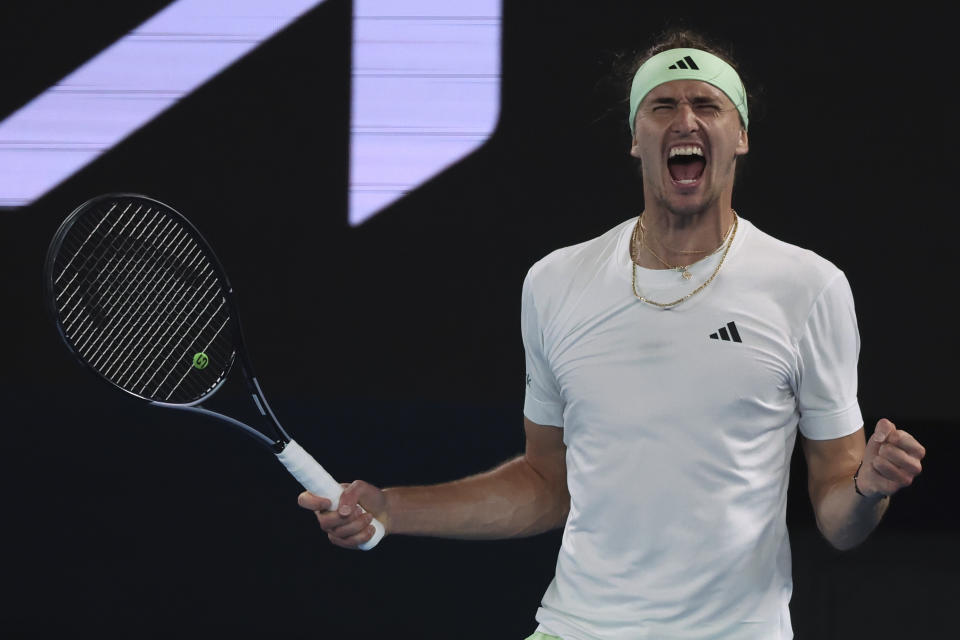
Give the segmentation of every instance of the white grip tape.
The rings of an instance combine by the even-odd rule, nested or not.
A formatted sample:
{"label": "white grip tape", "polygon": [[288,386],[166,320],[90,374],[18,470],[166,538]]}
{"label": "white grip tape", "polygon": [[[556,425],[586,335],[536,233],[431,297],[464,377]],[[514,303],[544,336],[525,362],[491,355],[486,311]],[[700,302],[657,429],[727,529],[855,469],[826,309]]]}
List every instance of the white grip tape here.
{"label": "white grip tape", "polygon": [[[306,451],[295,440],[289,440],[283,451],[276,455],[280,461],[305,489],[316,495],[330,499],[332,503],[330,510],[336,510],[339,505],[339,500],[343,490],[339,483]],[[384,536],[385,530],[382,524],[375,517],[371,524],[376,528],[372,538],[358,547],[364,550],[368,550],[374,547]]]}

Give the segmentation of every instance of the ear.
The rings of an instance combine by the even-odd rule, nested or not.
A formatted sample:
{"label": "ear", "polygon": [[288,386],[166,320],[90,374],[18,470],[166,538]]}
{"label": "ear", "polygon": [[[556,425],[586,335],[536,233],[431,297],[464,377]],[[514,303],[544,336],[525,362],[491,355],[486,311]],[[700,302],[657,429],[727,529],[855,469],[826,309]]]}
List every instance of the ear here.
{"label": "ear", "polygon": [[634,157],[640,159],[640,148],[637,135],[634,133],[631,143],[629,154]]}
{"label": "ear", "polygon": [[741,128],[740,130],[739,137],[736,148],[735,153],[736,156],[746,155],[749,150],[749,145],[748,134],[745,129]]}

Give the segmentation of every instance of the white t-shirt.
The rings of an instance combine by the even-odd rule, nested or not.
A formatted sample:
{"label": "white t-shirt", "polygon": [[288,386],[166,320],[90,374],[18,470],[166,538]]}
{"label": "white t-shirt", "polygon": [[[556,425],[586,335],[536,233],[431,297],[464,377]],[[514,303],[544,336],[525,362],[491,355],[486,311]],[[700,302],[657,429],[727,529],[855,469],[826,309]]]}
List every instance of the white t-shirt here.
{"label": "white t-shirt", "polygon": [[[851,291],[843,272],[816,254],[774,239],[742,218],[722,270],[706,289],[668,311],[641,302],[632,295],[629,243],[635,217],[593,240],[554,252],[531,267],[523,286],[522,325],[527,367],[526,416],[535,423],[563,428],[571,505],[556,569],[536,616],[540,630],[569,640],[774,639],[793,638],[788,606],[792,588],[790,551],[785,519],[789,467],[797,428],[809,439],[833,439],[853,433],[863,425],[856,394],[859,339]],[[637,269],[637,288],[643,296],[665,303],[684,295],[707,279],[722,256],[718,253],[691,267],[693,278],[686,282],[676,271]]]}

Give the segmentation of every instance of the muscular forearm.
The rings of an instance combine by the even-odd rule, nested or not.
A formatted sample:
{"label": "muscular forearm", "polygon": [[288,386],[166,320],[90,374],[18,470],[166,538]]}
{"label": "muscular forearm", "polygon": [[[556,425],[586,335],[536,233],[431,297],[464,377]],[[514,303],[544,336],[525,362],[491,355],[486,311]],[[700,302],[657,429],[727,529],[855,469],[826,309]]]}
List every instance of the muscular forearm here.
{"label": "muscular forearm", "polygon": [[543,477],[522,455],[490,471],[452,482],[430,486],[389,488],[384,491],[390,533],[470,539],[493,539],[534,535],[563,525],[569,508],[569,499],[563,479]]}
{"label": "muscular forearm", "polygon": [[834,483],[821,499],[819,506],[815,508],[818,526],[821,532],[834,547],[841,550],[849,549],[861,543],[874,529],[880,521],[890,502],[889,498],[877,497],[865,497],[856,493],[853,479],[844,479]]}

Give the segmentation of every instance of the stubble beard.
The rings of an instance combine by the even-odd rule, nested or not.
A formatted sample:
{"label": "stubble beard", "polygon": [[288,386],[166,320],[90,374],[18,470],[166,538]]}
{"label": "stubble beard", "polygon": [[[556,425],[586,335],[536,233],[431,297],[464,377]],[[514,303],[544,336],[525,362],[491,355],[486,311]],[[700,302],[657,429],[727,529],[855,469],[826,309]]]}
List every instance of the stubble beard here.
{"label": "stubble beard", "polygon": [[665,210],[684,226],[702,217],[720,201],[720,193],[709,193],[697,198],[687,198],[688,202],[677,201],[684,197],[671,197],[661,189],[657,189],[654,195],[653,200],[661,210]]}
{"label": "stubble beard", "polygon": [[[664,186],[658,182],[653,190],[653,201],[657,203],[658,207],[673,215],[683,225],[692,223],[703,216],[721,200],[722,190],[711,190],[696,198],[686,198],[682,196],[671,197]],[[736,164],[732,163],[728,173],[734,174]],[[684,198],[692,201],[688,203],[683,203]],[[710,183],[716,185],[715,178]],[[644,191],[646,195],[646,183]]]}

